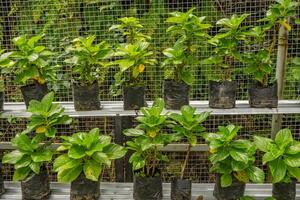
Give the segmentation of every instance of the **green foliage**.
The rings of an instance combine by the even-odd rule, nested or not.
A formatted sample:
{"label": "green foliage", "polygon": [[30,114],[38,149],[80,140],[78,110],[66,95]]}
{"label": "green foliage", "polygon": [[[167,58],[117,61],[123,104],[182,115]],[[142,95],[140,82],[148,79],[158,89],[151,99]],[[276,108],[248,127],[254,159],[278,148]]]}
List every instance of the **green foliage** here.
{"label": "green foliage", "polygon": [[294,66],[293,70],[292,71],[292,72],[294,79],[297,79],[295,80],[300,81],[300,57],[295,57],[294,59],[293,57],[292,63]]}
{"label": "green foliage", "polygon": [[218,126],[219,131],[216,133],[209,133],[204,135],[206,142],[208,142],[211,154],[209,159],[213,166],[211,167],[210,172],[213,172],[221,174],[221,187],[229,187],[232,183],[232,174],[239,180],[243,182],[249,182],[249,180],[260,183],[264,182],[265,176],[263,171],[259,168],[254,166],[255,160],[256,147],[251,141],[247,140],[239,139],[235,139],[237,136],[237,134],[241,127],[230,124],[232,125],[225,126]]}
{"label": "green foliage", "polygon": [[66,136],[62,136],[63,142],[61,146],[56,150],[61,151],[67,151],[55,159],[53,167],[54,171],[58,172],[58,182],[72,182],[83,172],[86,178],[94,181],[98,181],[102,170],[106,167],[110,167],[112,160],[118,159],[123,157],[126,153],[126,149],[119,145],[111,143],[111,137],[107,135],[99,135],[99,128],[95,128],[87,132],[81,132],[73,134],[71,137]]}
{"label": "green foliage", "polygon": [[56,72],[59,66],[52,63],[54,58],[54,52],[46,49],[46,47],[38,44],[43,37],[43,35],[39,35],[29,38],[25,35],[14,38],[13,41],[14,44],[18,49],[12,53],[11,57],[15,64],[10,68],[12,72],[16,75],[16,82],[18,83],[25,84],[29,81],[34,81],[40,84],[44,84],[46,81],[50,82],[55,81],[56,77]]}
{"label": "green foliage", "polygon": [[124,133],[127,136],[132,137],[132,140],[126,143],[128,149],[134,151],[134,152],[131,156],[129,161],[132,165],[133,170],[140,175],[150,177],[157,176],[156,171],[158,166],[160,162],[164,161],[168,161],[168,157],[161,152],[160,149],[171,142],[176,139],[175,135],[165,133],[162,129],[164,127],[169,123],[166,115],[162,113],[164,106],[164,101],[161,99],[156,99],[153,104],[151,108],[144,107],[140,110],[143,115],[136,118],[139,124],[134,128],[125,130]]}
{"label": "green foliage", "polygon": [[[42,166],[46,163],[51,161],[54,153],[50,146],[54,140],[48,140],[48,137],[53,138],[57,131],[54,125],[64,124],[68,124],[72,121],[70,117],[62,114],[64,109],[59,106],[59,104],[53,104],[54,97],[54,93],[52,92],[44,97],[41,102],[34,100],[31,101],[29,106],[28,111],[32,113],[26,130],[21,133],[16,135],[16,137],[12,139],[12,145],[17,149],[3,156],[2,162],[4,163],[13,164],[15,169],[13,179],[16,181],[25,180],[31,173],[39,174]],[[26,134],[31,132],[35,131],[36,134],[31,138]]]}
{"label": "green foliage", "polygon": [[55,93],[51,92],[46,95],[45,95],[41,101],[34,100],[30,101],[28,109],[28,112],[32,113],[32,114],[29,119],[29,123],[27,124],[27,128],[22,132],[25,134],[29,133],[34,132],[39,135],[39,140],[43,140],[45,137],[54,138],[57,131],[58,130],[54,127],[58,125],[64,125],[69,124],[73,121],[72,120],[68,115],[63,115],[64,109],[65,108],[61,107],[58,103],[53,103],[54,99],[54,94]]}
{"label": "green foliage", "polygon": [[294,140],[291,131],[288,129],[281,129],[277,134],[274,140],[258,136],[254,136],[254,142],[258,149],[264,153],[262,160],[264,165],[266,164],[269,168],[272,176],[272,182],[275,183],[283,182],[287,183],[291,182],[291,178],[296,178],[299,182],[300,180],[300,142]]}
{"label": "green foliage", "polygon": [[216,25],[220,27],[219,33],[214,36],[209,42],[213,47],[212,54],[209,58],[205,59],[202,63],[204,64],[211,65],[218,71],[215,75],[214,79],[219,80],[232,80],[232,76],[233,66],[234,62],[241,61],[242,57],[240,48],[241,42],[245,40],[245,33],[246,27],[241,25],[246,19],[250,15],[244,14],[240,16],[234,14],[229,18],[224,18],[217,21]]}
{"label": "green foliage", "polygon": [[165,22],[172,25],[167,29],[167,32],[171,37],[177,40],[172,48],[168,48],[163,51],[163,54],[167,57],[163,63],[164,71],[165,75],[165,79],[172,79],[178,82],[183,82],[189,85],[192,85],[194,78],[192,72],[192,66],[199,63],[197,56],[197,50],[206,44],[206,40],[210,37],[207,32],[211,25],[207,23],[204,23],[205,17],[198,17],[193,14],[194,9],[190,9],[189,11],[185,12],[176,12],[170,13],[171,16]]}
{"label": "green foliage", "polygon": [[104,61],[108,59],[112,52],[111,46],[105,41],[97,44],[93,44],[95,43],[96,36],[92,36],[84,37],[78,37],[72,41],[73,44],[66,49],[66,53],[73,57],[65,60],[65,62],[72,65],[72,70],[75,75],[78,75],[78,79],[80,84],[87,85],[93,84],[97,79],[101,83],[103,82],[108,71],[109,63]]}
{"label": "green foliage", "polygon": [[151,66],[155,64],[156,60],[152,58],[153,52],[149,50],[149,42],[138,41],[133,44],[122,44],[116,49],[115,56],[119,57],[119,59],[110,63],[110,64],[119,66],[119,72],[116,73],[115,78],[115,82],[112,89],[116,95],[120,94],[119,88],[125,81],[124,75],[129,72],[129,77],[128,84],[133,85],[138,85],[142,84],[142,75],[145,71],[146,66]]}
{"label": "green foliage", "polygon": [[0,49],[0,73],[1,71],[0,76],[1,76],[0,81],[0,92],[3,92],[4,90],[4,81],[2,77],[3,76],[2,74],[9,69],[14,65],[14,63],[11,59],[11,56],[13,52],[5,52],[5,50],[4,49]]}
{"label": "green foliage", "polygon": [[151,39],[152,38],[142,33],[141,31],[143,27],[138,18],[132,17],[124,17],[119,19],[118,20],[122,23],[120,24],[119,24],[111,26],[109,30],[112,31],[120,32],[122,37],[126,39],[125,43],[133,44],[134,42],[139,41],[146,41]]}

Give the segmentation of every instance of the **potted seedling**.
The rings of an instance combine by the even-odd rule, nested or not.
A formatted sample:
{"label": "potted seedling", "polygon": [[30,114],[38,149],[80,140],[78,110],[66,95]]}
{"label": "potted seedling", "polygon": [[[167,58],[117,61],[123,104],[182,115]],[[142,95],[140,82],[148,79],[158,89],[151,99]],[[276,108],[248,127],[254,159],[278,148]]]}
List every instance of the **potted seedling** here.
{"label": "potted seedling", "polygon": [[[3,163],[13,164],[15,169],[13,177],[13,181],[21,181],[22,199],[27,200],[43,200],[48,198],[50,194],[50,181],[46,164],[50,162],[54,153],[50,146],[53,142],[56,130],[53,125],[68,124],[71,122],[70,117],[62,114],[64,109],[59,106],[59,104],[53,104],[54,94],[49,92],[40,102],[36,100],[31,100],[28,111],[32,113],[31,117],[29,119],[29,123],[26,130],[16,135],[11,141],[16,150],[13,151],[4,155],[2,162]],[[29,133],[33,134],[32,138]]]}
{"label": "potted seedling", "polygon": [[107,135],[100,135],[98,127],[86,132],[82,132],[76,133],[71,136],[61,136],[63,141],[60,147],[56,150],[63,153],[55,159],[53,167],[54,171],[58,172],[57,177],[59,182],[71,182],[70,200],[97,200],[100,195],[100,184],[101,174],[104,169],[111,166],[111,161],[123,157],[126,153],[126,149],[118,144],[111,143],[111,137]]}
{"label": "potted seedling", "polygon": [[110,45],[105,41],[95,44],[96,36],[89,36],[87,37],[81,37],[77,38],[72,41],[72,45],[66,49],[66,53],[70,54],[71,58],[66,59],[65,62],[72,65],[72,72],[74,81],[73,86],[73,97],[75,110],[80,111],[99,110],[101,105],[100,106],[99,91],[99,84],[103,83],[105,79],[105,75],[107,74],[109,67],[107,60],[111,54],[112,49]]}
{"label": "potted seedling", "polygon": [[205,17],[199,17],[193,14],[194,9],[191,9],[186,12],[176,12],[170,13],[171,16],[165,22],[172,25],[166,30],[172,39],[173,37],[176,41],[173,47],[164,50],[163,54],[167,57],[163,63],[165,80],[163,88],[164,98],[167,109],[174,109],[179,110],[184,105],[189,105],[189,92],[195,78],[193,74],[193,67],[199,63],[197,55],[197,50],[205,45],[209,37],[207,32],[211,25],[207,23],[204,23]]}
{"label": "potted seedling", "polygon": [[147,66],[151,66],[155,64],[156,60],[152,58],[154,53],[150,49],[150,43],[148,42],[151,38],[143,34],[140,29],[143,27],[139,22],[137,18],[130,17],[130,18],[125,17],[120,19],[121,24],[112,26],[110,30],[118,31],[122,33],[122,37],[125,37],[125,42],[120,43],[117,47],[116,51],[114,52],[114,56],[116,60],[111,63],[113,65],[117,65],[119,68],[118,72],[115,75],[115,82],[113,86],[112,85],[112,90],[116,95],[120,94],[119,86],[123,86],[123,90],[124,110],[137,110],[144,106],[145,106],[145,88],[143,79],[142,75],[143,75]]}
{"label": "potted seedling", "polygon": [[209,42],[209,43],[213,45],[212,56],[204,60],[202,64],[212,65],[215,69],[214,73],[211,78],[213,79],[209,81],[209,106],[212,108],[223,108],[227,109],[235,107],[237,84],[234,80],[233,73],[236,69],[234,69],[234,63],[241,60],[241,55],[240,48],[241,42],[244,40],[245,34],[244,35],[245,27],[242,27],[242,24],[249,15],[247,14],[240,15],[242,16],[233,15],[229,18],[224,18],[220,20],[216,23],[220,28],[219,33],[214,36]]}
{"label": "potted seedling", "polygon": [[216,173],[216,181],[213,194],[219,200],[227,200],[238,199],[244,195],[245,187],[245,183],[249,182],[250,180],[254,182],[263,183],[265,178],[264,172],[259,168],[254,165],[255,161],[256,147],[252,141],[240,139],[236,139],[237,134],[241,127],[237,126],[231,124],[227,126],[218,126],[218,133],[212,133],[204,134],[204,137],[209,146],[211,155],[210,155],[209,159],[212,164],[210,171]]}
{"label": "potted seedling", "polygon": [[271,176],[271,180],[273,184],[273,198],[281,200],[295,200],[296,196],[296,179],[300,182],[300,143],[293,139],[291,131],[288,129],[281,129],[276,135],[274,140],[267,138],[258,136],[254,136],[254,142],[258,149],[263,152],[262,163],[268,166]]}
{"label": "potted seedling", "polygon": [[164,107],[164,103],[162,99],[156,99],[151,107],[149,108],[144,107],[140,110],[143,115],[136,118],[138,125],[134,128],[125,130],[124,133],[127,136],[132,137],[132,139],[126,143],[127,149],[133,151],[132,155],[130,157],[129,161],[131,164],[134,172],[133,195],[134,199],[137,200],[153,199],[158,200],[162,199],[162,183],[160,170],[158,169],[160,163],[168,160],[167,156],[162,153],[160,149],[174,140],[175,140],[175,135],[165,133],[162,129],[168,122],[167,116],[162,113]]}
{"label": "potted seedling", "polygon": [[185,170],[187,166],[189,159],[191,148],[197,144],[197,137],[201,136],[205,132],[205,128],[200,124],[206,120],[210,113],[209,112],[205,112],[198,114],[195,113],[196,109],[190,106],[185,105],[181,109],[181,114],[173,113],[169,117],[176,122],[173,128],[173,132],[181,138],[186,138],[188,142],[188,146],[184,162],[181,165],[181,172],[179,178],[174,178],[171,183],[171,200],[179,200],[184,199],[191,200],[191,184],[192,186],[191,180],[184,179]]}
{"label": "potted seedling", "polygon": [[43,35],[38,35],[29,38],[25,35],[13,38],[13,42],[17,49],[13,52],[11,56],[14,63],[13,67],[11,67],[11,72],[15,73],[15,80],[17,84],[21,84],[21,90],[26,106],[28,107],[30,100],[34,99],[37,100],[41,100],[48,92],[47,82],[55,81],[56,77],[56,73],[58,66],[51,61],[53,61],[54,53],[46,48],[45,46],[38,44],[43,37]]}
{"label": "potted seedling", "polygon": [[[281,53],[281,46],[285,46],[288,41],[283,41],[285,37],[285,32],[291,31],[291,26],[289,23],[290,19],[296,15],[297,11],[298,3],[291,0],[278,0],[275,4],[271,5],[264,19],[260,20],[263,24],[260,26],[252,28],[247,34],[248,38],[247,40],[251,47],[252,52],[248,52],[244,61],[247,65],[246,72],[254,77],[254,82],[249,90],[249,102],[251,107],[261,108],[262,107],[269,107],[273,108],[278,106],[278,85],[276,79],[275,81],[270,79],[270,75],[274,72],[274,65],[272,61],[276,48],[278,49],[277,58],[277,64],[284,62],[282,59],[286,59],[286,49]],[[267,33],[273,32],[272,40],[267,40]],[[276,74],[277,78],[284,75]],[[282,31],[281,27],[284,27],[282,36]]]}
{"label": "potted seedling", "polygon": [[0,73],[1,71],[0,78],[0,112],[3,111],[4,99],[4,91],[5,87],[3,77],[3,73],[8,69],[14,65],[14,63],[11,59],[12,52],[5,52],[5,50],[3,49],[1,50],[0,48]]}

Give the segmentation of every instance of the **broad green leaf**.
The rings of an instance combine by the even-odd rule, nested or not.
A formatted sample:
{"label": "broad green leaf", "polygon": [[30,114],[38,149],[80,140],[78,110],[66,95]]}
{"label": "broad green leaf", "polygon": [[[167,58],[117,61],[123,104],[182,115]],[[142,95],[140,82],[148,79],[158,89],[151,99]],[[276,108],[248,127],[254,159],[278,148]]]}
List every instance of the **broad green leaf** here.
{"label": "broad green leaf", "polygon": [[258,136],[254,136],[254,142],[257,147],[260,151],[267,152],[269,151],[270,145],[270,143],[271,145],[273,141],[271,139],[263,137]]}
{"label": "broad green leaf", "polygon": [[4,155],[2,159],[2,163],[15,164],[24,156],[24,153],[23,153],[18,150],[15,150],[11,152]]}
{"label": "broad green leaf", "polygon": [[249,154],[248,156],[247,152],[245,152],[239,151],[235,149],[231,149],[229,152],[231,157],[235,160],[238,161],[246,163],[248,163],[248,158]]}
{"label": "broad green leaf", "polygon": [[28,155],[24,155],[14,166],[15,169],[23,168],[29,166],[32,161],[30,156]]}
{"label": "broad green leaf", "polygon": [[223,174],[221,177],[221,187],[229,187],[232,183],[232,178],[231,174]]}
{"label": "broad green leaf", "polygon": [[276,159],[283,154],[282,153],[282,152],[275,147],[274,147],[270,149],[270,151],[264,154],[262,160],[264,165],[265,164],[268,162],[272,161]]}
{"label": "broad green leaf", "polygon": [[119,145],[115,144],[111,144],[107,146],[102,150],[104,151],[110,160],[122,158],[126,153],[128,151],[123,147]]}
{"label": "broad green leaf", "polygon": [[272,182],[275,183],[281,182],[285,177],[286,175],[287,166],[286,165],[283,161],[282,159],[278,159],[271,161],[268,165],[270,169],[272,176]]}
{"label": "broad green leaf", "polygon": [[265,177],[264,171],[261,169],[257,167],[253,166],[252,166],[248,168],[247,171],[248,174],[251,181],[255,183],[264,183]]}
{"label": "broad green leaf", "polygon": [[76,145],[72,145],[69,150],[68,152],[68,156],[71,158],[78,159],[82,158],[86,155],[85,153],[86,151],[84,147],[82,146]]}
{"label": "broad green leaf", "polygon": [[109,158],[105,153],[101,152],[97,152],[93,154],[92,157],[94,160],[101,164],[103,164],[107,166],[110,166],[111,162]]}
{"label": "broad green leaf", "polygon": [[22,151],[27,151],[32,152],[34,148],[34,147],[31,143],[31,142],[28,136],[24,134],[20,134],[16,135],[16,137],[12,139],[12,142],[13,146],[17,147]]}
{"label": "broad green leaf", "polygon": [[29,165],[30,168],[35,174],[39,174],[40,172],[40,168],[42,164],[43,163],[39,163],[33,162]]}
{"label": "broad green leaf", "polygon": [[83,171],[85,175],[86,178],[91,180],[93,181],[97,181],[99,180],[99,176],[101,172],[101,169],[99,163],[98,163],[93,160],[87,160],[83,166]]}
{"label": "broad green leaf", "polygon": [[300,168],[298,167],[291,167],[287,166],[287,169],[289,173],[292,177],[296,178],[299,183],[300,180]]}
{"label": "broad green leaf", "polygon": [[288,154],[296,154],[300,153],[300,143],[296,142],[298,143],[294,143],[293,145],[287,147],[286,152]]}
{"label": "broad green leaf", "polygon": [[33,152],[31,155],[32,160],[35,162],[46,162],[51,161],[53,154],[53,152],[49,149],[41,149],[41,150]]}
{"label": "broad green leaf", "polygon": [[60,170],[58,173],[57,177],[59,182],[61,182],[68,183],[73,181],[79,176],[82,171],[82,166],[80,165],[72,168],[71,168],[63,170]]}
{"label": "broad green leaf", "polygon": [[289,156],[284,158],[284,160],[285,164],[291,167],[300,167],[300,154],[295,154],[297,155],[289,155]]}
{"label": "broad green leaf", "polygon": [[23,167],[25,168],[20,168],[15,170],[14,173],[13,177],[13,181],[21,181],[28,177],[29,173],[30,175],[31,169],[28,167]]}
{"label": "broad green leaf", "polygon": [[275,142],[281,149],[286,147],[288,145],[292,143],[293,141],[293,139],[291,131],[288,129],[283,129],[281,130],[277,133],[275,138]]}
{"label": "broad green leaf", "polygon": [[135,128],[130,128],[132,129],[127,129],[123,131],[124,135],[129,136],[135,137],[138,136],[143,135],[145,134],[143,130]]}
{"label": "broad green leaf", "polygon": [[53,166],[53,170],[57,172],[60,171],[69,169],[77,167],[77,166],[82,164],[81,163],[80,161],[75,159],[69,158],[67,154],[64,154],[55,159]]}

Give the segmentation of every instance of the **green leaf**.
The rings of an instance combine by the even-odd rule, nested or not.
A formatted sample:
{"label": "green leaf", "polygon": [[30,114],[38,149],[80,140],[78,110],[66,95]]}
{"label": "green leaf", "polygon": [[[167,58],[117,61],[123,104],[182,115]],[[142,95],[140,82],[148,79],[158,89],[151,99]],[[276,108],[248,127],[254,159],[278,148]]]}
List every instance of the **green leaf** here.
{"label": "green leaf", "polygon": [[85,150],[86,151],[84,147],[82,146],[76,145],[72,145],[69,150],[68,155],[71,158],[78,159],[82,158],[86,155],[85,152],[86,154]]}
{"label": "green leaf", "polygon": [[265,153],[262,159],[264,165],[265,164],[268,162],[272,161],[276,159],[283,154],[282,153],[281,151],[276,148],[278,147],[273,146],[275,147],[271,148],[269,152]]}
{"label": "green leaf", "polygon": [[4,155],[2,159],[2,163],[15,164],[24,156],[24,153],[23,153],[18,150],[15,150],[11,152]]}
{"label": "green leaf", "polygon": [[234,160],[246,163],[248,163],[248,158],[249,154],[248,156],[247,152],[243,152],[233,149],[229,151],[230,155]]}
{"label": "green leaf", "polygon": [[74,181],[80,174],[82,171],[82,166],[80,165],[72,168],[71,168],[59,171],[57,177],[59,182],[67,183],[70,182]]}
{"label": "green leaf", "polygon": [[145,134],[143,130],[135,128],[130,128],[132,129],[127,129],[123,131],[124,135],[131,137],[135,137],[138,136],[143,135]]}
{"label": "green leaf", "polygon": [[32,153],[31,156],[32,160],[35,162],[46,162],[51,161],[53,154],[53,152],[49,149],[39,149],[41,150]]}
{"label": "green leaf", "polygon": [[16,135],[16,137],[12,139],[12,142],[13,146],[18,147],[20,150],[32,152],[34,148],[28,136],[24,134],[20,134]]}
{"label": "green leaf", "polygon": [[29,173],[30,175],[31,169],[28,167],[23,167],[25,168],[20,168],[15,170],[14,173],[13,177],[13,181],[21,181],[28,177]]}
{"label": "green leaf", "polygon": [[110,166],[111,164],[111,162],[109,158],[105,153],[101,152],[97,152],[93,154],[92,157],[94,160],[101,164],[103,164],[107,166]]}
{"label": "green leaf", "polygon": [[286,153],[289,154],[296,154],[300,153],[300,143],[296,142],[298,143],[295,143],[287,148]]}
{"label": "green leaf", "polygon": [[64,154],[55,159],[53,166],[53,170],[56,172],[77,167],[77,166],[82,164],[81,163],[80,161],[75,159],[69,158],[67,154]]}
{"label": "green leaf", "polygon": [[221,187],[225,188],[223,187],[229,187],[232,183],[232,176],[229,174],[223,174],[221,177]]}
{"label": "green leaf", "polygon": [[29,166],[32,161],[30,156],[29,155],[25,155],[15,164],[14,168],[16,169],[23,168]]}
{"label": "green leaf", "polygon": [[101,170],[99,163],[98,163],[93,160],[87,160],[85,164],[83,166],[83,170],[86,178],[91,180],[94,181],[98,181],[99,179],[99,177]]}
{"label": "green leaf", "polygon": [[268,152],[270,147],[270,143],[271,144],[274,142],[271,139],[263,137],[258,136],[254,136],[254,142],[256,146],[259,150],[264,152]]}
{"label": "green leaf", "polygon": [[268,165],[270,169],[272,176],[272,182],[275,183],[281,182],[285,177],[286,175],[287,166],[286,165],[283,161],[282,159],[278,159],[271,161]]}
{"label": "green leaf", "polygon": [[287,157],[284,158],[284,160],[285,164],[291,167],[300,167],[300,154],[295,154],[297,155],[291,155]]}
{"label": "green leaf", "polygon": [[287,166],[287,169],[289,173],[292,177],[296,178],[299,183],[300,180],[300,168],[298,167],[291,167]]}
{"label": "green leaf", "polygon": [[192,85],[195,79],[191,71],[189,70],[183,70],[185,71],[181,72],[180,76],[182,81],[186,83],[188,85]]}
{"label": "green leaf", "polygon": [[291,131],[288,129],[283,129],[281,130],[277,133],[275,138],[275,142],[281,149],[285,148],[285,147],[293,142],[293,139]]}
{"label": "green leaf", "polygon": [[115,144],[111,144],[107,146],[102,150],[104,151],[110,160],[122,158],[126,153],[128,151],[123,147],[119,145]]}
{"label": "green leaf", "polygon": [[248,174],[251,181],[255,183],[264,183],[265,177],[264,171],[261,169],[257,167],[253,166],[252,166],[248,168],[247,171]]}
{"label": "green leaf", "polygon": [[43,163],[39,163],[33,162],[29,165],[30,168],[35,174],[39,174],[40,172],[40,168],[42,164]]}

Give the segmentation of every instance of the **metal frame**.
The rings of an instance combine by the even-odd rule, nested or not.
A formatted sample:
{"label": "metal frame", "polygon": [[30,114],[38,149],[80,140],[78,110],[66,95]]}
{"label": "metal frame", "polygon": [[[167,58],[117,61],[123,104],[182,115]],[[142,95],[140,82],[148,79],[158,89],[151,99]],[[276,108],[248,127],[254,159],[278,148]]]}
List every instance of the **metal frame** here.
{"label": "metal frame", "polygon": [[[278,108],[250,108],[248,102],[249,101],[236,101],[236,108],[230,109],[213,109],[208,107],[208,101],[191,101],[190,105],[196,108],[198,113],[205,111],[212,111],[212,115],[229,115],[252,114],[296,114],[300,113],[300,101],[296,100],[280,100],[279,103]],[[102,110],[92,111],[75,111],[74,109],[73,102],[59,102],[65,109],[65,113],[72,117],[103,117],[108,116],[112,117],[117,116],[134,116],[142,114],[137,111],[133,111],[123,110],[123,101],[105,101],[101,103],[103,107]],[[23,102],[21,103],[5,103],[4,108],[5,111],[0,115],[0,118],[7,118],[13,116],[13,117],[26,118],[30,117],[30,113],[26,112],[26,108]],[[148,105],[152,105],[152,101],[148,101]],[[170,112],[171,110],[165,110],[164,113]],[[173,112],[178,112],[180,111],[171,111]]]}
{"label": "metal frame", "polygon": [[[133,200],[132,196],[133,192],[132,183],[113,183],[101,182],[100,186],[101,194],[100,200]],[[267,197],[271,196],[272,192],[272,184],[247,184],[246,187],[245,195],[253,196],[258,200],[262,200]],[[192,186],[192,200],[196,200],[200,199],[199,196],[203,196],[203,199],[208,200],[214,200],[213,193],[214,184],[194,183]],[[69,184],[53,183],[51,185],[52,193],[49,200],[62,200],[69,199],[70,186]],[[21,200],[21,190],[20,183],[10,182],[5,182],[6,193],[2,195],[0,199],[7,200]],[[170,183],[163,183],[163,192],[164,200],[170,199]],[[300,199],[300,185],[298,184],[296,188],[297,194],[296,199]]]}

